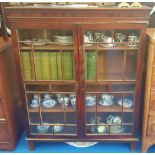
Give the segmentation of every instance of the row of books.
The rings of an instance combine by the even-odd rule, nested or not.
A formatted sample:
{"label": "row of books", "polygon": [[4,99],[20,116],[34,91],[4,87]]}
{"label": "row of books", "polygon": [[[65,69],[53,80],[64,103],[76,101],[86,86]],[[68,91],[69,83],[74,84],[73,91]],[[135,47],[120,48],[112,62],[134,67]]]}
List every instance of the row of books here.
{"label": "row of books", "polygon": [[[72,52],[62,52],[62,57],[60,52],[44,52],[38,51],[34,52],[34,59],[32,52],[26,51],[22,51],[20,55],[21,59],[22,68],[23,72],[24,80],[35,80],[35,74],[37,80],[62,80],[62,78],[65,80],[73,80],[74,78],[74,53]],[[85,53],[85,78],[88,80],[95,80],[96,78],[96,52],[91,52],[91,51]]]}
{"label": "row of books", "polygon": [[[35,78],[35,72],[37,80],[61,80],[63,76],[64,81],[65,80],[73,80],[74,78],[74,62],[73,64],[74,53],[72,52],[63,52],[62,57],[60,52],[34,52],[34,59],[32,53],[28,51],[22,51],[21,54],[21,61],[24,79],[27,80],[34,80]],[[61,74],[64,73],[64,75]]]}

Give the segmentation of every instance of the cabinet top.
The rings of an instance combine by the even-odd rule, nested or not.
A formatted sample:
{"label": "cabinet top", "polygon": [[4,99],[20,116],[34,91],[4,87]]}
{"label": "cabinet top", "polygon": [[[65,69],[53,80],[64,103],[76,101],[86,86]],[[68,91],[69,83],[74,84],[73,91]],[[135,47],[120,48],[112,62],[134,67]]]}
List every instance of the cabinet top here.
{"label": "cabinet top", "polygon": [[129,23],[131,22],[136,23],[144,23],[148,24],[149,21],[151,8],[144,6],[140,8],[119,8],[118,6],[114,7],[100,7],[96,6],[80,7],[54,7],[46,5],[47,6],[40,6],[31,5],[27,6],[19,6],[5,7],[5,11],[8,19],[10,21],[18,22],[16,21],[23,21],[27,19],[32,20],[40,20],[40,19],[44,20],[48,19],[48,23],[52,18],[51,22],[74,22],[78,23],[89,22],[93,23],[98,22],[108,22],[110,21],[121,22],[121,21]]}

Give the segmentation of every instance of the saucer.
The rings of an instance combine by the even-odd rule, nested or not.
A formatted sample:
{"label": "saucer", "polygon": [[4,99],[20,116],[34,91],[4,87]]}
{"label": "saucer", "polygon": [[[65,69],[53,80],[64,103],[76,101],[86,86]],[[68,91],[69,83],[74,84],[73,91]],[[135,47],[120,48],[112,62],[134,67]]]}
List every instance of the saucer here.
{"label": "saucer", "polygon": [[98,103],[102,106],[110,106],[114,104],[114,101],[112,100],[107,101],[102,99],[101,100],[100,99]]}
{"label": "saucer", "polygon": [[52,99],[48,99],[50,100],[44,100],[42,103],[43,108],[51,108],[55,107],[56,103],[56,101]]}

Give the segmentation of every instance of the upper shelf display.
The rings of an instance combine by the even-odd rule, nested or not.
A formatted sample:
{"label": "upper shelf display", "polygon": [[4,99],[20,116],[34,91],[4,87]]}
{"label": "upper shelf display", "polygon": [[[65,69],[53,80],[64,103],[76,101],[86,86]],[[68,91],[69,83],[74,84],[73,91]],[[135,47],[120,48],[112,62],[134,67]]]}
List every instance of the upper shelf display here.
{"label": "upper shelf display", "polygon": [[8,3],[12,6],[19,6],[20,8],[20,6],[24,7],[22,6],[28,7],[26,6],[33,7],[31,6],[36,7],[51,7],[60,8],[58,7],[67,8],[85,8],[100,7],[104,7],[121,8],[141,8],[143,7],[141,3],[137,2],[134,2],[130,4],[126,2],[117,3],[115,2],[97,2],[87,3],[71,2],[59,2],[43,3],[31,3],[25,2],[27,3],[23,2],[25,3],[19,2],[17,3],[13,2]]}

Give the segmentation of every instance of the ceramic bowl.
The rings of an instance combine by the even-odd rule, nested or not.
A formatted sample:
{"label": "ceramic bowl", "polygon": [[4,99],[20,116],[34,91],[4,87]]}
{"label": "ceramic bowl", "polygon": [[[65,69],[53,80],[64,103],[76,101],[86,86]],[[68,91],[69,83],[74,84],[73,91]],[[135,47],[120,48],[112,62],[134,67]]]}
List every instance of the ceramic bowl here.
{"label": "ceramic bowl", "polygon": [[119,99],[117,102],[118,105],[121,106],[122,106],[122,101],[123,103],[123,107],[126,108],[131,108],[133,105],[133,101],[127,98],[125,98],[123,102],[122,99]]}
{"label": "ceramic bowl", "polygon": [[51,126],[45,125],[38,125],[37,128],[38,133],[47,133],[49,131],[50,127]]}

